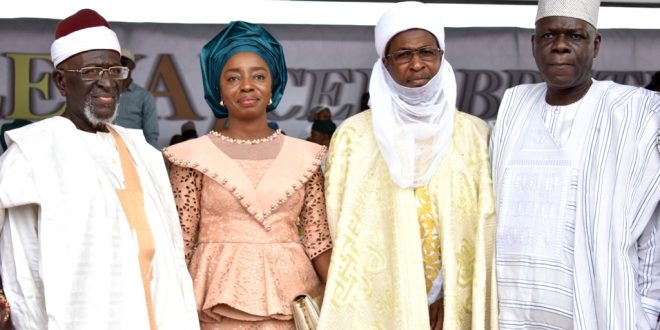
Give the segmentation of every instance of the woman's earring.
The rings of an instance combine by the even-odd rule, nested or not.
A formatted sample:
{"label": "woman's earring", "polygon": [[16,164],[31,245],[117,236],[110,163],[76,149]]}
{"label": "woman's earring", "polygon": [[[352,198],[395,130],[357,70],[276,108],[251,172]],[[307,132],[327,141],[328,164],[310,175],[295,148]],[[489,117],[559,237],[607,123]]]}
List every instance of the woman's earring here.
{"label": "woman's earring", "polygon": [[220,103],[220,106],[224,107],[224,103],[221,99],[219,105]]}
{"label": "woman's earring", "polygon": [[272,105],[273,101],[272,102],[272,98],[270,98],[268,105]]}

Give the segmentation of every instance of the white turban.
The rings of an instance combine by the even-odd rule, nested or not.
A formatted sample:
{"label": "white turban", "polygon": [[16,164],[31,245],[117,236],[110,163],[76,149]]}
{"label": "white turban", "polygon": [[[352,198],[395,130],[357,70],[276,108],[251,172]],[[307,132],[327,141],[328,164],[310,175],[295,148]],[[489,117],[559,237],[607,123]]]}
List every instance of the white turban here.
{"label": "white turban", "polygon": [[414,88],[404,87],[395,82],[382,62],[389,41],[398,33],[413,29],[423,29],[434,35],[440,48],[445,50],[444,35],[444,28],[438,15],[432,11],[431,7],[419,2],[402,2],[394,5],[382,15],[375,28],[375,44],[379,57],[373,67],[369,89],[374,132],[381,154],[387,163],[391,178],[399,186],[403,188],[426,186],[439,166],[450,143],[453,131],[456,97],[456,80],[450,63],[443,57],[439,71],[426,85]]}
{"label": "white turban", "polygon": [[431,11],[429,7],[420,2],[411,1],[397,3],[382,15],[375,27],[375,47],[380,58],[384,58],[387,45],[393,36],[401,32],[415,28],[427,30],[435,36],[441,49],[445,50],[445,40],[444,27],[440,18]]}

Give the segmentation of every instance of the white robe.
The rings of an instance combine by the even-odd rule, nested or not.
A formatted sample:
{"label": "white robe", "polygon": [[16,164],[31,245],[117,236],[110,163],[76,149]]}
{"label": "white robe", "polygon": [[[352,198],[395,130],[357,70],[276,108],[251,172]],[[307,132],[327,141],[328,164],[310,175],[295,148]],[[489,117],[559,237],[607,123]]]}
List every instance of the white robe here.
{"label": "white robe", "polygon": [[563,147],[552,139],[540,116],[547,89],[545,84],[523,85],[507,90],[501,104],[491,143],[493,178],[497,201],[498,227],[496,264],[501,328],[652,329],[657,326],[657,317],[660,312],[660,153],[657,148],[660,129],[660,95],[639,88],[607,82],[594,81],[578,108],[568,139]]}
{"label": "white robe", "polygon": [[[111,179],[95,160],[79,132],[69,120],[62,117],[54,117],[7,133],[9,148],[0,158],[0,269],[6,295],[11,305],[12,320],[17,329],[150,329],[138,257],[137,241],[130,229]],[[132,156],[143,188],[145,209],[155,243],[155,254],[152,262],[153,278],[150,283],[157,329],[199,329],[191,280],[184,261],[182,236],[171,190],[161,154],[146,143],[141,132],[115,126]]]}

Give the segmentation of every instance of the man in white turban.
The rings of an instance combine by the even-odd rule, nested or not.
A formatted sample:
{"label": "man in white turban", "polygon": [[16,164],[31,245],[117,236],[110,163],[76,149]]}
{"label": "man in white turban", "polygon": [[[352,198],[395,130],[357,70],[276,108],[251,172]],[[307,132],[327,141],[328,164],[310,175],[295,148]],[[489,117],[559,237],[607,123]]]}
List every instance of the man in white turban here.
{"label": "man in white turban", "polygon": [[141,131],[110,125],[116,113],[121,83],[128,75],[128,68],[121,66],[118,39],[106,20],[92,9],[83,9],[58,23],[50,53],[55,67],[52,77],[59,91],[66,99],[66,108],[63,114],[6,133],[8,149],[0,158],[0,272],[14,327],[18,329],[112,329],[161,330],[199,329],[192,284],[183,256],[183,241],[173,196],[161,154],[147,144]]}
{"label": "man in white turban", "polygon": [[660,129],[660,95],[644,89],[591,79],[593,59],[598,55],[601,38],[596,28],[600,0],[540,0],[538,6],[535,32],[532,38],[532,52],[545,83],[518,86],[506,91],[500,107],[492,139],[493,182],[497,198],[498,216],[496,263],[501,328],[586,329],[657,329],[660,310],[660,156],[658,149]]}
{"label": "man in white turban", "polygon": [[371,109],[347,119],[335,132],[330,147],[326,177],[326,198],[329,222],[335,248],[333,252],[320,323],[322,329],[422,329],[431,327],[435,329],[493,329],[497,321],[494,276],[492,270],[495,229],[494,202],[488,155],[488,126],[483,120],[455,110],[456,83],[452,67],[445,57],[444,29],[437,14],[428,6],[418,2],[396,3],[381,17],[375,28],[375,42],[378,55],[370,80]]}

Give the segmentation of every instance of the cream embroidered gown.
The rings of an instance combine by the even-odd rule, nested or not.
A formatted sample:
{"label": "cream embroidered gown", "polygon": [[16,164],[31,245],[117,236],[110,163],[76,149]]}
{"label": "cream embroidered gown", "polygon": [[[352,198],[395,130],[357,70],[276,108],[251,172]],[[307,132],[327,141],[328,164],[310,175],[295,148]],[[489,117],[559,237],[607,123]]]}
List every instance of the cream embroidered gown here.
{"label": "cream embroidered gown", "polygon": [[[456,112],[452,142],[437,172],[425,189],[401,189],[391,180],[386,162],[379,152],[372,129],[371,109],[345,120],[335,133],[330,148],[326,176],[326,196],[329,224],[334,244],[319,329],[429,329],[428,296],[427,289],[434,272],[425,272],[425,266],[431,266],[430,257],[435,257],[438,262],[433,268],[442,268],[444,299],[444,329],[497,329],[497,295],[495,291],[495,275],[492,269],[496,225],[494,200],[488,156],[488,127],[482,120],[461,112]],[[420,220],[420,214],[434,222],[439,234],[439,246],[420,244],[420,233],[432,228]],[[436,249],[437,255],[429,254],[429,249]]]}

